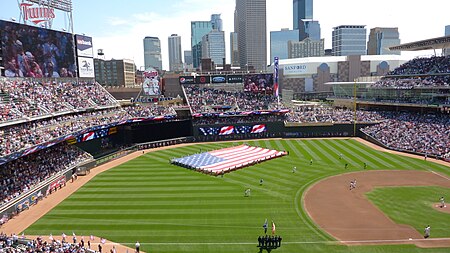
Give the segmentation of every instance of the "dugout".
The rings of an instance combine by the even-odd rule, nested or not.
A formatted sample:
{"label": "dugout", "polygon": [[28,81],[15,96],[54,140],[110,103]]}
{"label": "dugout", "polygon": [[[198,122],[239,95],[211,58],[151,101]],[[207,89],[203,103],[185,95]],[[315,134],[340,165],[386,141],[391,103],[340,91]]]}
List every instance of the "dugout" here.
{"label": "dugout", "polygon": [[90,173],[90,170],[96,166],[96,162],[97,161],[94,160],[90,161],[80,164],[75,168],[75,172],[77,176],[84,176]]}

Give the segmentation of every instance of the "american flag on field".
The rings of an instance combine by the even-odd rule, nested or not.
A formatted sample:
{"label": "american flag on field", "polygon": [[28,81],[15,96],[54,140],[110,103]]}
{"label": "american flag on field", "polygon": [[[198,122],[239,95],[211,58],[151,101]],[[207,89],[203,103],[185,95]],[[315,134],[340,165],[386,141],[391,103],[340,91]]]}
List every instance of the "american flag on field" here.
{"label": "american flag on field", "polygon": [[261,161],[267,160],[283,156],[287,154],[285,151],[280,151],[245,145],[242,145],[234,147],[226,148],[180,158],[172,160],[172,163],[182,166],[213,174],[220,174],[223,172],[227,172],[251,165]]}

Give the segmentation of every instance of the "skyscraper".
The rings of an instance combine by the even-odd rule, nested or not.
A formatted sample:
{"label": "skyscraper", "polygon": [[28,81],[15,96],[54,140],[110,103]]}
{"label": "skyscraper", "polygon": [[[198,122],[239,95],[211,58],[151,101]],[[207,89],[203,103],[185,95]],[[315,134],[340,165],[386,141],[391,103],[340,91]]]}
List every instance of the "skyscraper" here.
{"label": "skyscraper", "polygon": [[237,32],[231,32],[230,35],[230,62],[232,66],[240,66],[239,58],[238,43],[238,39]]}
{"label": "skyscraper", "polygon": [[212,14],[211,17],[211,21],[212,29],[215,29],[219,31],[223,31],[223,22],[221,18],[221,14]]}
{"label": "skyscraper", "polygon": [[192,51],[190,50],[185,50],[184,53],[184,68],[187,69],[192,69],[193,67]]}
{"label": "skyscraper", "polygon": [[202,41],[202,58],[209,58],[213,61],[215,65],[223,65],[223,61],[225,58],[225,43],[224,32],[215,29],[203,36]]}
{"label": "skyscraper", "polygon": [[249,68],[253,67],[256,71],[266,71],[267,55],[267,43],[266,10],[266,0],[236,0],[235,21],[235,30],[238,34],[238,41],[239,59],[241,68]]}
{"label": "skyscraper", "polygon": [[289,52],[288,58],[295,58],[316,57],[320,57],[325,55],[324,44],[324,39],[316,40],[312,40],[309,38],[307,38],[301,41],[289,41],[288,44],[288,54]]}
{"label": "skyscraper", "polygon": [[299,31],[297,30],[290,30],[286,28],[287,29],[281,29],[281,31],[271,31],[270,34],[270,61],[274,61],[273,60],[276,55],[279,59],[288,59],[288,42],[291,41],[298,41],[299,35]]}
{"label": "skyscraper", "polygon": [[[445,26],[445,36],[450,36],[450,25],[446,25],[448,26]],[[450,48],[446,48],[448,49],[444,49],[444,55],[448,56],[449,54],[450,56]]]}
{"label": "skyscraper", "polygon": [[144,46],[144,61],[145,69],[152,67],[160,71],[162,70],[162,65],[161,46],[160,41],[158,37],[153,37],[148,36],[143,39]]}
{"label": "skyscraper", "polygon": [[400,41],[398,28],[385,28],[378,27],[370,29],[369,39],[367,45],[367,55],[382,55],[391,54],[400,55],[401,51],[393,51],[389,50],[389,47],[399,45]]}
{"label": "skyscraper", "polygon": [[212,25],[210,21],[192,21],[191,24],[191,45],[192,49],[193,67],[197,69],[200,65],[201,60],[202,56],[202,47],[201,49],[202,40],[203,36],[210,32],[212,29]]}
{"label": "skyscraper", "polygon": [[169,59],[169,67],[170,71],[181,71],[183,68],[182,58],[181,43],[181,37],[176,34],[172,34],[168,39]]}
{"label": "skyscraper", "polygon": [[311,19],[301,19],[299,22],[299,41],[301,41],[307,38],[309,38],[314,41],[319,41],[321,38],[321,30],[319,22]]}
{"label": "skyscraper", "polygon": [[366,30],[365,25],[341,25],[333,28],[332,37],[332,52],[333,56],[363,55],[366,55]]}
{"label": "skyscraper", "polygon": [[313,19],[313,0],[293,0],[293,28],[294,30],[299,29],[299,23],[301,19]]}

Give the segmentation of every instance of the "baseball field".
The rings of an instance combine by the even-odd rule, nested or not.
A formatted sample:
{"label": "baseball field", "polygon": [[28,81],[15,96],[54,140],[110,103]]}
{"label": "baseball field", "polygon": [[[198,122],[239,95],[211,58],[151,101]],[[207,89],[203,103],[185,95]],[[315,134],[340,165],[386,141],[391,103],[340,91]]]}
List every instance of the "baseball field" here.
{"label": "baseball field", "polygon": [[[436,208],[441,195],[450,200],[450,168],[443,165],[418,159],[375,150],[353,139],[323,140],[275,140],[265,140],[200,144],[178,147],[146,153],[132,160],[99,174],[24,231],[28,235],[68,234],[93,235],[131,247],[139,241],[144,252],[258,252],[257,237],[264,234],[263,225],[266,218],[269,223],[268,234],[272,235],[271,222],[276,224],[276,235],[283,237],[281,247],[272,252],[450,252],[450,208]],[[229,173],[222,177],[215,177],[169,164],[169,159],[206,151],[218,149],[242,143],[279,150],[289,151],[289,155]],[[426,225],[431,225],[431,239],[423,240],[421,236]],[[349,180],[357,180],[356,189],[349,190]],[[251,197],[244,197],[244,190],[251,188]],[[265,182],[260,185],[260,178]]]}

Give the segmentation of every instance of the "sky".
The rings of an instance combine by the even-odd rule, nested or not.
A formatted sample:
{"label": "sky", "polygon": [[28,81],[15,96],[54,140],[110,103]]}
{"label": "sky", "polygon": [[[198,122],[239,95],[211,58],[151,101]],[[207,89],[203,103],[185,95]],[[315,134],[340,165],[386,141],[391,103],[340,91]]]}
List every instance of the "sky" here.
{"label": "sky", "polygon": [[[221,14],[226,40],[227,62],[229,62],[229,34],[234,28],[234,18],[235,0],[95,0],[73,0],[73,24],[75,33],[93,37],[94,53],[99,49],[104,49],[105,59],[120,59],[124,58],[134,60],[138,68],[144,65],[143,48],[143,37],[148,36],[158,37],[161,41],[163,64],[163,69],[168,69],[168,37],[172,34],[179,34],[182,39],[182,50],[190,50],[190,21],[209,21],[211,14]],[[402,43],[444,36],[446,25],[450,25],[450,0],[429,0],[424,2],[400,0],[378,0],[374,1],[352,0],[314,0],[314,20],[319,20],[321,27],[321,37],[325,39],[325,48],[331,48],[331,40],[332,28],[341,25],[366,25],[368,35],[372,27],[398,27]],[[268,49],[270,51],[270,31],[278,31],[282,28],[292,29],[293,23],[293,0],[267,0],[267,27]],[[0,20],[20,19],[20,13],[18,5],[19,0],[1,0]],[[56,10],[56,16],[51,29],[60,30],[69,26],[68,15]],[[429,51],[416,52],[418,53],[404,52],[401,54],[408,57],[427,55],[434,53]]]}

